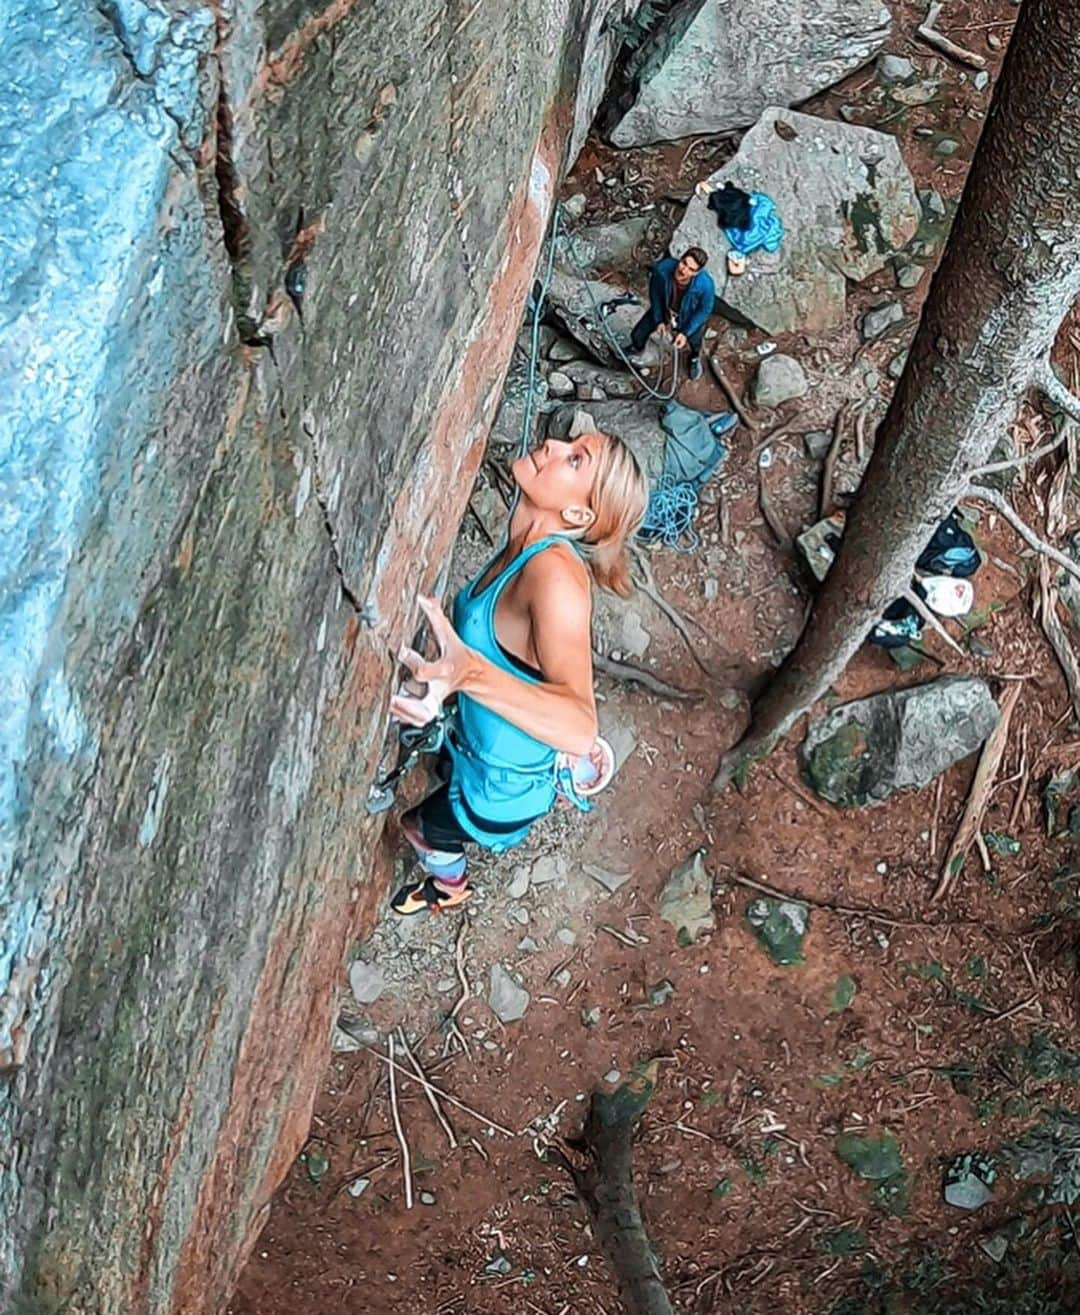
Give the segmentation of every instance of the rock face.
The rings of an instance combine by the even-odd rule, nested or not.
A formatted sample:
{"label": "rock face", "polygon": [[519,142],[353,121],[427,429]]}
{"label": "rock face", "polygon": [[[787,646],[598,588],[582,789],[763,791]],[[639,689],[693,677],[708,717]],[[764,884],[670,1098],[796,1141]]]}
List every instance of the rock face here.
{"label": "rock face", "polygon": [[911,240],[919,226],[920,210],[916,189],[893,138],[874,130],[778,109],[769,109],[745,136],[735,157],[708,180],[715,189],[728,180],[748,191],[765,191],[774,199],[787,231],[778,257],[751,256],[745,274],[725,280],[723,272],[729,243],[702,198],[693,197],[670,245],[673,252],[698,244],[709,252],[720,302],[768,333],[829,330],[845,320],[846,280],[860,281],[883,268],[888,259]]}
{"label": "rock face", "polygon": [[[0,1145],[19,1147],[0,1173],[0,1308],[106,1315],[193,1315],[220,1310],[273,1191],[305,1139],[349,939],[366,928],[385,887],[371,870],[380,821],[363,808],[385,730],[386,653],[413,631],[415,591],[432,585],[460,519],[520,320],[569,134],[590,119],[606,79],[607,17],[633,8],[622,0],[533,0],[447,12],[416,0],[384,5],[283,0],[43,6],[12,0],[0,29],[8,98],[21,126],[0,160],[5,205],[0,358],[5,364],[4,522],[0,651]],[[583,56],[590,61],[582,99],[572,100]]]}
{"label": "rock face", "polygon": [[740,4],[727,0],[705,0],[687,27],[684,6],[678,6],[640,53],[637,98],[610,135],[614,145],[628,147],[693,135],[720,133],[747,126],[769,105],[792,106],[823,90],[872,58],[887,40],[892,19],[879,0],[758,0],[753,4]]}
{"label": "rock face", "polygon": [[820,796],[844,807],[881,802],[899,789],[923,787],[948,767],[978,750],[998,721],[998,709],[984,680],[950,675],[923,685],[876,695],[839,706],[828,715],[812,724],[799,752],[805,779]]}

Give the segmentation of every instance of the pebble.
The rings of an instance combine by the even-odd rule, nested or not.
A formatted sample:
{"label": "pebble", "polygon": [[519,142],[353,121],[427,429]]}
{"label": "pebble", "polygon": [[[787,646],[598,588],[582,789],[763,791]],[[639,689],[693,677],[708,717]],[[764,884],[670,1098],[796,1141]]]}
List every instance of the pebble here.
{"label": "pebble", "polygon": [[566,928],[560,928],[556,933],[556,939],[562,944],[568,946],[574,945],[577,939],[576,934],[572,929]]}
{"label": "pebble", "polygon": [[560,987],[564,989],[569,986],[572,979],[572,974],[568,968],[563,968],[555,975],[554,980]]}
{"label": "pebble", "polygon": [[934,148],[934,153],[941,157],[950,157],[956,153],[960,148],[960,143],[954,139],[948,138],[944,138],[937,143]]}
{"label": "pebble", "polygon": [[911,60],[902,56],[886,53],[878,57],[877,64],[877,71],[881,80],[888,83],[901,82],[914,77],[916,73],[915,67]]}
{"label": "pebble", "polygon": [[535,953],[540,951],[541,947],[532,936],[524,936],[518,943],[516,948],[520,951],[530,953]]}
{"label": "pebble", "polygon": [[568,397],[575,393],[576,385],[567,375],[560,371],[552,371],[548,376],[547,381],[549,395],[556,397]]}
{"label": "pebble", "polygon": [[385,985],[382,969],[376,965],[357,959],[349,967],[349,981],[353,996],[357,1003],[363,1005],[374,1003],[383,992]]}
{"label": "pebble", "polygon": [[924,270],[921,266],[914,264],[896,266],[896,281],[899,287],[906,289],[916,288],[922,278]]}
{"label": "pebble", "polygon": [[529,914],[528,910],[518,904],[509,909],[509,915],[514,921],[523,926],[528,924],[529,920]]}
{"label": "pebble", "polygon": [[985,70],[981,70],[974,75],[973,84],[976,90],[981,92],[988,87],[990,80],[990,74]]}
{"label": "pebble", "polygon": [[436,991],[439,993],[446,993],[452,991],[458,983],[455,978],[441,978],[436,984]]}
{"label": "pebble", "polygon": [[863,339],[868,342],[879,338],[893,325],[903,319],[903,308],[899,302],[890,302],[873,308],[864,314],[860,328]]}
{"label": "pebble", "polygon": [[574,221],[580,220],[584,215],[588,201],[584,194],[578,193],[563,201],[561,207],[563,214],[568,218]]}
{"label": "pebble", "polygon": [[621,1075],[620,1071],[616,1069],[613,1069],[605,1074],[604,1080],[611,1085],[615,1085],[620,1081]]}
{"label": "pebble", "polygon": [[424,1191],[419,1194],[419,1199],[422,1204],[430,1206],[436,1204],[436,1197],[431,1192]]}
{"label": "pebble", "polygon": [[358,1197],[365,1191],[370,1184],[370,1179],[362,1177],[358,1177],[350,1183],[347,1190],[351,1196]]}
{"label": "pebble", "polygon": [[553,854],[544,854],[533,864],[530,874],[530,881],[533,886],[538,886],[551,883],[558,880],[565,875],[565,870],[561,860]]}
{"label": "pebble", "polygon": [[888,866],[886,862],[882,861],[875,864],[875,871],[880,875],[885,875],[888,871]]}
{"label": "pebble", "polygon": [[581,1020],[583,1025],[587,1027],[593,1027],[599,1024],[601,1013],[601,1009],[597,1006],[581,1008]]}
{"label": "pebble", "polygon": [[827,454],[832,442],[832,434],[826,430],[808,432],[803,437],[804,446],[809,457],[815,460],[822,460]]}
{"label": "pebble", "polygon": [[703,584],[703,593],[706,601],[713,601],[719,596],[719,580],[714,577],[705,577]]}
{"label": "pebble", "polygon": [[508,896],[510,900],[520,900],[528,892],[530,881],[530,875],[528,869],[519,869],[515,873],[508,890]]}

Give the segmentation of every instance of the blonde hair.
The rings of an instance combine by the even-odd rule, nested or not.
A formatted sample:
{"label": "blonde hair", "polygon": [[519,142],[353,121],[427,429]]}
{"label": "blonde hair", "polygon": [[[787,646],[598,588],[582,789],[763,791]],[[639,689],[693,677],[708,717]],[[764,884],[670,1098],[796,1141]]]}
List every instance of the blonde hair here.
{"label": "blonde hair", "polygon": [[639,528],[644,518],[648,501],[647,483],[636,457],[627,445],[615,435],[601,434],[605,441],[600,451],[589,501],[594,518],[580,540],[595,581],[600,587],[627,598],[632,592],[628,555],[628,541]]}

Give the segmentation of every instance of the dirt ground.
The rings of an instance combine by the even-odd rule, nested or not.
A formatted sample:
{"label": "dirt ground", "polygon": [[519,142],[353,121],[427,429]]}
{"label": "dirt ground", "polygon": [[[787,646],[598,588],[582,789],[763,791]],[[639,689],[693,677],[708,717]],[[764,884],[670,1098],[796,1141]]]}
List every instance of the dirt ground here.
{"label": "dirt ground", "polygon": [[[327,1073],[307,1150],[281,1189],[230,1310],[234,1315],[355,1315],[359,1313],[613,1315],[621,1309],[614,1282],[568,1176],[539,1158],[544,1145],[578,1132],[592,1089],[610,1089],[643,1058],[660,1057],[660,1082],[635,1141],[635,1173],[644,1216],[678,1312],[873,1310],[1076,1310],[1079,1242],[1063,1212],[1034,1210],[1027,1187],[1002,1173],[989,1204],[971,1213],[942,1203],[942,1167],[957,1153],[997,1148],[1030,1126],[1039,1109],[1075,1104],[1075,1092],[1028,1061],[1036,1033],[1067,1049],[1077,1025],[1075,947],[1057,906],[1070,892],[1063,843],[1047,841],[1040,792],[1049,774],[1080,760],[1061,673],[1031,611],[1031,554],[983,508],[976,535],[987,561],[974,580],[980,624],[958,657],[927,631],[928,660],[906,674],[882,651],[865,647],[835,690],[841,700],[954,671],[984,675],[998,695],[1017,679],[1023,686],[984,830],[1019,838],[1019,854],[969,861],[943,907],[928,900],[966,799],[976,760],[959,763],[931,786],[868,810],[836,810],[801,783],[793,740],[754,772],[745,790],[709,800],[706,787],[721,752],[739,736],[748,692],[790,651],[808,603],[805,575],[761,520],[753,435],[741,428],[699,511],[700,548],[685,556],[661,548],[649,555],[660,591],[687,619],[697,657],[727,674],[711,681],[675,629],[649,599],[635,600],[635,625],[649,637],[640,665],[702,698],[676,702],[600,677],[601,725],[626,760],[591,817],[556,811],[519,850],[475,865],[479,895],[464,916],[385,922],[359,951],[386,983],[375,1003],[361,1010],[342,983],[343,1024]],[[762,424],[774,428],[769,488],[781,519],[793,531],[814,519],[821,469],[803,450],[802,434],[830,426],[842,399],[890,394],[889,362],[911,334],[926,284],[903,293],[888,270],[849,293],[849,325],[826,340],[782,339],[815,383],[808,397]],[[918,184],[956,200],[989,98],[956,63],[943,61],[941,98],[898,114],[868,68],[807,108],[830,116],[855,105],[854,120],[896,133]],[[714,139],[621,154],[590,142],[565,190],[590,196],[590,219],[631,213],[652,201],[673,227],[679,210],[661,198],[686,193],[734,149]],[[750,881],[799,897],[812,906],[802,965],[775,967],[746,925]],[[714,881],[715,930],[684,946],[657,912],[661,885],[698,848]],[[834,1153],[838,1132],[886,1128],[899,1140],[910,1199],[883,1203]],[[383,1057],[398,1026],[431,1081],[461,1104],[440,1100],[449,1135],[416,1085],[399,1076],[396,1097],[418,1198],[408,1211]],[[946,31],[997,66],[1016,8],[1006,0],[950,4]],[[490,966],[499,962],[519,976],[532,998],[521,1022],[501,1024],[486,1004]],[[906,305],[900,333],[859,351],[857,316],[886,291]],[[715,321],[724,369],[745,382],[764,334],[735,343]],[[1053,457],[1012,489],[1017,506],[1040,525]],[[978,1244],[1026,1211],[1033,1229],[999,1266]],[[490,550],[472,519],[464,525],[454,576],[464,580]],[[724,397],[708,377],[679,393],[687,404],[723,410]],[[901,34],[888,47],[927,68],[935,52]],[[935,157],[932,136],[944,130],[964,143],[958,156]],[[391,823],[384,858],[400,880],[404,861]],[[640,177],[610,189],[595,179],[631,164]],[[894,5],[900,33],[913,33],[918,9]],[[844,460],[839,487],[855,487],[854,462]],[[836,983],[848,977],[856,992],[845,1008]]]}

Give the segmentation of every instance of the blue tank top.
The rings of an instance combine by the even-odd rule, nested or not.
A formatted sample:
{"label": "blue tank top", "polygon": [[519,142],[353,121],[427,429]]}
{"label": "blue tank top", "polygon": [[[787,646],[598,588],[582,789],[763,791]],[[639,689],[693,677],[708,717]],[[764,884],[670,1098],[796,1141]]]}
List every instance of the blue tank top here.
{"label": "blue tank top", "polygon": [[[475,841],[498,853],[523,841],[532,823],[552,808],[556,797],[556,751],[467,695],[459,693],[455,718],[446,739],[453,764],[449,795],[451,806],[460,825]],[[497,667],[533,684],[540,683],[509,656],[498,642],[495,631],[495,611],[503,589],[531,558],[553,545],[569,541],[554,534],[530,544],[482,589],[477,589],[487,567],[458,593],[453,606],[453,624],[464,643]]]}

